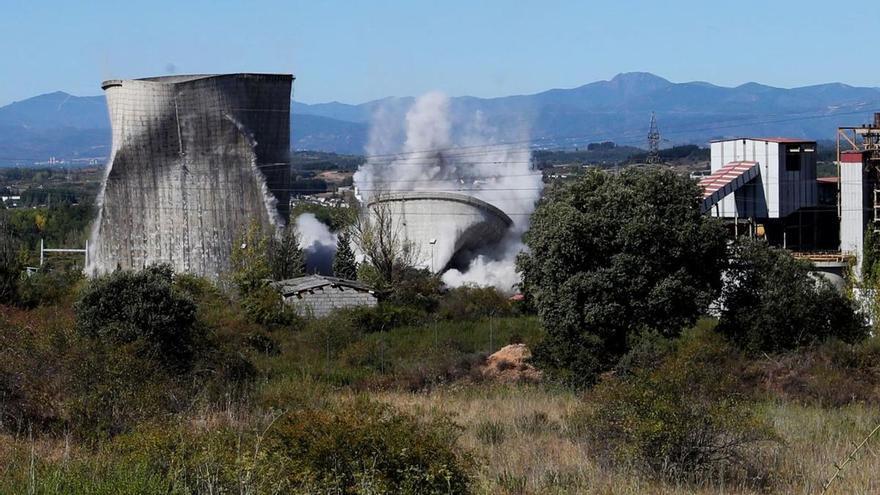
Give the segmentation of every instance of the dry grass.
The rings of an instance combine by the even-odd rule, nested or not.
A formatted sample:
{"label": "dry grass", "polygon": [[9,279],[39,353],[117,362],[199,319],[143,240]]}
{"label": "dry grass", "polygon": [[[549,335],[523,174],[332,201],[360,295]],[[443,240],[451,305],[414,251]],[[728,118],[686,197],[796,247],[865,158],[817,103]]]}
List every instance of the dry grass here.
{"label": "dry grass", "polygon": [[[597,465],[584,445],[572,440],[566,430],[565,418],[576,406],[578,398],[569,392],[534,386],[484,386],[451,386],[422,394],[386,392],[378,395],[379,399],[416,414],[451,414],[464,429],[460,444],[474,452],[482,462],[477,481],[478,490],[484,493],[518,493],[651,494],[717,493],[734,494],[759,493],[748,487],[717,484],[698,486],[666,483],[648,479],[623,468],[613,470]],[[761,412],[773,422],[784,442],[776,460],[771,491],[775,493],[809,494],[821,492],[823,482],[833,473],[834,463],[844,458],[852,449],[880,420],[880,412],[869,407],[856,405],[835,409],[825,409],[787,404],[767,404]],[[880,445],[869,446],[833,486],[829,493],[880,493],[880,482],[874,474],[880,469]],[[490,423],[504,432],[500,441],[485,442],[485,430]]]}
{"label": "dry grass", "polygon": [[[585,444],[573,441],[566,427],[566,416],[576,408],[579,398],[571,392],[539,385],[503,385],[458,383],[423,393],[399,392],[376,392],[374,397],[403,410],[420,416],[449,415],[463,428],[459,444],[476,455],[479,467],[476,477],[476,492],[490,494],[554,494],[571,493],[594,494],[745,494],[760,493],[749,487],[716,483],[699,486],[671,483],[648,479],[624,467],[609,468],[596,464]],[[869,406],[855,405],[831,409],[787,403],[769,403],[762,406],[761,414],[771,420],[784,443],[775,460],[770,493],[810,494],[821,493],[823,482],[834,472],[834,463],[844,459],[852,449],[880,420],[880,411]],[[92,454],[69,445],[62,439],[52,441],[0,435],[0,475],[22,477],[27,476],[30,453],[40,462],[63,466],[71,458],[89,458]],[[880,481],[875,474],[880,468],[880,442],[871,442],[835,483],[829,493],[844,494],[880,494]],[[231,405],[226,409],[198,411],[187,421],[195,432],[215,429],[220,425],[256,426],[271,421],[271,415],[261,415]],[[352,391],[337,391],[329,395],[338,398],[351,397]],[[26,454],[10,464],[12,451]]]}

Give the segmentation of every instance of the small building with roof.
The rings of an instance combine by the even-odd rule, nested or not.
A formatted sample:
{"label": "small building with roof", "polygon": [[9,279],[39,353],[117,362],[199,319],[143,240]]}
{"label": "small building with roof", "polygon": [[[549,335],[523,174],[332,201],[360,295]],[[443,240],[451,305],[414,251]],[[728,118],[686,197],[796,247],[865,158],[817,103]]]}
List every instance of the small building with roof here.
{"label": "small building with roof", "polygon": [[361,282],[322,275],[310,275],[276,282],[271,284],[279,291],[285,303],[291,306],[300,316],[321,318],[336,310],[363,306],[370,307],[375,307],[378,303],[377,295],[373,289]]}

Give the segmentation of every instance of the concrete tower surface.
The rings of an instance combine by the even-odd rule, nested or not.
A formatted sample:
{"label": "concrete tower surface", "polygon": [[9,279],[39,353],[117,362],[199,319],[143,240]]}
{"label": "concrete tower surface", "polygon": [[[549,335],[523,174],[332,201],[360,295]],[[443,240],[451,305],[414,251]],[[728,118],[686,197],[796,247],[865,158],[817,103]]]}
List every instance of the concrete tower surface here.
{"label": "concrete tower surface", "polygon": [[368,204],[370,214],[375,216],[378,208],[385,208],[394,220],[393,228],[401,231],[403,236],[416,250],[416,264],[439,274],[450,266],[466,260],[459,260],[460,255],[466,257],[479,249],[500,242],[514,222],[498,208],[475,197],[458,193],[431,191],[382,194]]}
{"label": "concrete tower surface", "polygon": [[157,262],[169,262],[176,270],[215,278],[229,268],[233,242],[255,220],[268,230],[285,224],[289,216],[290,94],[293,76],[286,74],[230,74],[173,76],[130,80],[109,80],[104,82],[112,129],[112,148],[98,202],[99,212],[92,231],[89,273],[102,273],[118,268],[139,269]]}

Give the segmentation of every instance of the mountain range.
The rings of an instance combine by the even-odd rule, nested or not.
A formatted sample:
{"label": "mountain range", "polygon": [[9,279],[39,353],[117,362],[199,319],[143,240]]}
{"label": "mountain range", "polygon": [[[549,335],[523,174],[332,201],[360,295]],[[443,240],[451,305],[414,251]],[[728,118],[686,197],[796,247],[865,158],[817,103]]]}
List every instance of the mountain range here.
{"label": "mountain range", "polygon": [[[674,83],[650,73],[623,73],[607,81],[600,81],[569,89],[554,89],[534,94],[492,98],[456,97],[449,100],[454,133],[478,116],[482,124],[502,131],[501,136],[526,133],[535,147],[574,148],[593,142],[611,140],[620,144],[643,145],[651,113],[655,112],[665,144],[705,144],[709,139],[734,136],[787,136],[820,140],[834,138],[835,127],[869,122],[873,111],[880,111],[880,88],[852,86],[834,83],[787,89],[749,83],[734,87],[723,87],[704,82]],[[61,159],[105,158],[110,144],[109,123],[104,96],[75,96],[56,91],[0,107],[0,163],[29,163],[55,157]],[[359,104],[331,103],[309,104],[292,101],[292,142],[294,148],[352,154],[364,153],[372,118],[380,111],[385,119],[403,119],[414,97],[391,97]]]}

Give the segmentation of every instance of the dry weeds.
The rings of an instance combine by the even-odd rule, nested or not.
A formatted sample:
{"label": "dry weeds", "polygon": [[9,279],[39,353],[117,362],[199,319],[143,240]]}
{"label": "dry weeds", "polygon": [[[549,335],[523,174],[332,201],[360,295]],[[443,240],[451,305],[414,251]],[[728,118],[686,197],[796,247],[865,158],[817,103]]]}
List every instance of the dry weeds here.
{"label": "dry weeds", "polygon": [[[388,392],[379,394],[379,399],[416,414],[450,413],[464,429],[460,444],[470,449],[483,461],[478,477],[478,489],[484,493],[531,494],[575,493],[592,494],[756,494],[753,488],[715,483],[702,486],[668,483],[647,479],[624,468],[614,470],[597,466],[585,445],[572,440],[566,428],[565,418],[576,406],[578,398],[570,392],[538,386],[486,386],[452,386],[421,394]],[[785,443],[778,453],[771,491],[775,493],[808,494],[821,492],[823,483],[835,472],[834,463],[846,457],[852,449],[880,420],[880,411],[867,406],[855,405],[833,409],[783,404],[766,404],[760,412],[772,421]],[[828,493],[851,494],[880,493],[880,481],[874,475],[880,468],[880,445],[869,444]],[[479,428],[490,420],[505,431],[501,442],[480,441]]]}

